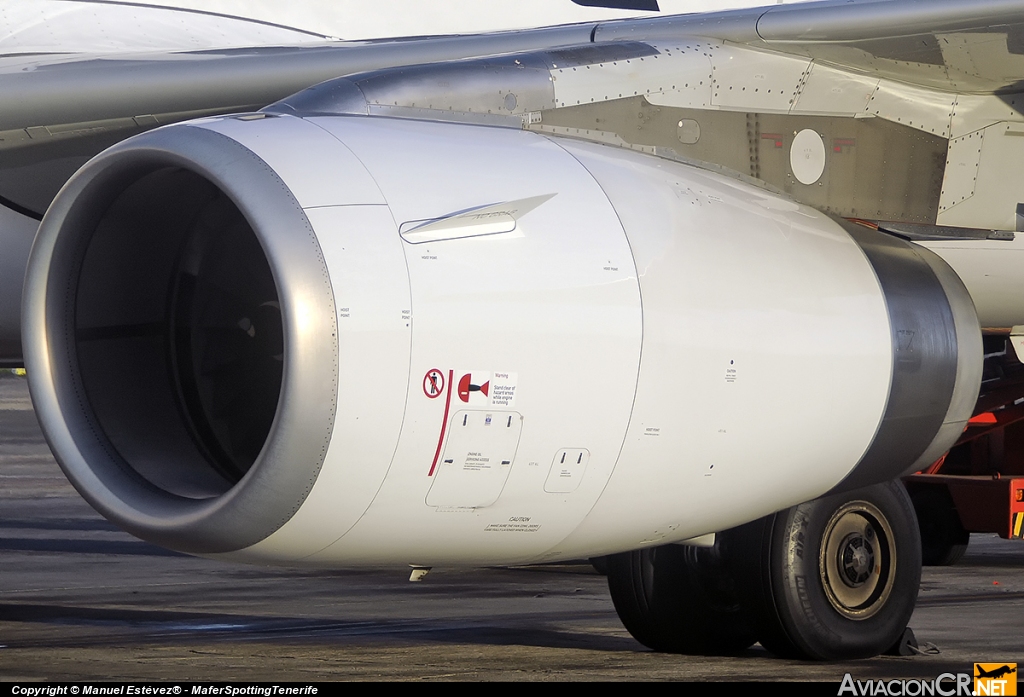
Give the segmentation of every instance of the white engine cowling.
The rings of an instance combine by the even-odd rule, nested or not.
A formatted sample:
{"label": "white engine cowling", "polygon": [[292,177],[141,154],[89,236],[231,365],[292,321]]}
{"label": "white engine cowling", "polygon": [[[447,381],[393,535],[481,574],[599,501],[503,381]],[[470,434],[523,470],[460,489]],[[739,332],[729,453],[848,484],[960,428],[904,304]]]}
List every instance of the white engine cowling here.
{"label": "white engine cowling", "polygon": [[981,341],[973,306],[958,278],[932,253],[900,240],[854,229],[752,184],[640,153],[510,129],[380,118],[259,114],[210,119],[162,128],[124,142],[98,156],[69,182],[46,215],[30,261],[23,329],[32,394],[46,435],[70,480],[101,513],[139,537],[182,551],[248,561],[337,566],[384,562],[485,564],[572,558],[676,541],[731,527],[833,490],[889,479],[940,454],[957,438],[975,403],[981,370]]}

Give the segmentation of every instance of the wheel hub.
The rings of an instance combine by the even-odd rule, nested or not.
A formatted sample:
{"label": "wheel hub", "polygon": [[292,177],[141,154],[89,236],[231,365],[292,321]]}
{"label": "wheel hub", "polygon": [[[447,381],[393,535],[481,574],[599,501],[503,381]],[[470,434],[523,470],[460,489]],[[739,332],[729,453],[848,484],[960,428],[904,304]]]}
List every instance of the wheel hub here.
{"label": "wheel hub", "polygon": [[874,615],[883,607],[891,592],[895,576],[896,558],[893,532],[887,520],[878,508],[864,500],[846,503],[833,515],[824,531],[819,557],[819,568],[826,595],[833,608],[842,615],[854,619],[866,619]]}
{"label": "wheel hub", "polygon": [[[875,556],[874,549],[867,536],[854,533],[846,537],[840,545],[839,562],[841,571],[840,578],[848,587],[855,588],[862,585],[868,580],[875,565]],[[873,532],[869,527],[868,532]]]}

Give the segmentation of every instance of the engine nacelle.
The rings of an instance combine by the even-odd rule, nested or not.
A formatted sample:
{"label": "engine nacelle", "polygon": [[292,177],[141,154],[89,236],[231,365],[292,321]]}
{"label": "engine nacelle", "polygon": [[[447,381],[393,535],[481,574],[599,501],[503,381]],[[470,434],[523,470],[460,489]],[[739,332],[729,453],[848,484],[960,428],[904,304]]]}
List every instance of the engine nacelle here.
{"label": "engine nacelle", "polygon": [[812,209],[745,182],[636,152],[511,129],[363,117],[256,114],[205,120],[158,129],[121,143],[92,160],[64,187],[44,219],[29,265],[23,329],[32,395],[46,436],[71,482],[102,514],[142,539],[187,552],[251,561],[337,566],[382,562],[487,564],[572,558],[676,541],[731,527],[835,489],[890,479],[947,450],[971,414],[980,381],[981,341],[973,306],[959,279],[935,255],[902,240],[843,226]]}

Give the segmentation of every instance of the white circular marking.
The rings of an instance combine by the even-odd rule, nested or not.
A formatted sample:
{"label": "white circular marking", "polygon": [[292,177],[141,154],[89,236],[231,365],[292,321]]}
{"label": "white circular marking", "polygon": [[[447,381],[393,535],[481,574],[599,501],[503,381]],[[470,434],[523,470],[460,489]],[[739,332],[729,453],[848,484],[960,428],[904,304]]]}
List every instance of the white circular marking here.
{"label": "white circular marking", "polygon": [[825,161],[825,150],[824,143],[820,135],[812,129],[804,129],[796,135],[791,146],[790,161],[793,174],[800,183],[810,185],[818,181],[824,171]]}

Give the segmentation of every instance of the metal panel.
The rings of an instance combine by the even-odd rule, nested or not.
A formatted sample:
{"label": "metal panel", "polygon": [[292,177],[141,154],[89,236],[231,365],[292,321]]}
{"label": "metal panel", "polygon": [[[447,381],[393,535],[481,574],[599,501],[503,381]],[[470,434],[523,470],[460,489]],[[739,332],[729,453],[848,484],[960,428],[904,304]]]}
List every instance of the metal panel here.
{"label": "metal panel", "polygon": [[791,111],[795,113],[852,116],[864,113],[878,84],[879,79],[843,71],[818,63],[811,63],[800,86]]}
{"label": "metal panel", "polygon": [[597,41],[625,40],[674,41],[683,36],[700,36],[779,51],[901,82],[955,91],[992,91],[1015,86],[1024,74],[1022,55],[1012,47],[1022,34],[1024,11],[1016,0],[983,0],[967,3],[956,0],[935,0],[928,2],[841,2],[759,8],[649,19],[603,22],[594,33]]}
{"label": "metal panel", "polygon": [[949,137],[951,119],[954,111],[955,95],[887,81],[881,81],[871,98],[867,108],[867,112],[886,119],[946,138]]}
{"label": "metal panel", "polygon": [[994,23],[985,31],[956,32],[936,34],[944,66],[948,74],[952,88],[967,91],[995,91],[1002,87],[1017,86],[1024,72],[1024,57],[1016,46],[1021,35],[1021,28]]}
{"label": "metal panel", "polygon": [[257,110],[315,84],[345,75],[387,68],[590,43],[592,24],[469,36],[296,47],[260,47],[241,50],[214,50],[105,57],[59,55],[0,62],[0,196],[41,216],[62,184],[91,157],[122,139],[156,126],[205,115]]}
{"label": "metal panel", "polygon": [[724,45],[710,52],[714,77],[712,104],[721,107],[756,112],[788,112],[794,104],[799,88],[810,66],[810,60],[780,54],[756,51],[728,45]]}
{"label": "metal panel", "polygon": [[[241,117],[208,119],[196,123],[204,128],[228,135],[243,145],[258,153],[261,159],[286,182],[301,181],[303,185],[293,188],[293,194],[304,209],[325,206],[369,204],[385,204],[384,198],[370,175],[348,148],[323,130],[304,120],[287,116],[253,114]],[[310,153],[317,153],[319,157],[310,157]]]}
{"label": "metal panel", "polygon": [[38,221],[19,214],[0,204],[0,367],[16,367],[22,365],[21,322],[22,289],[27,261],[38,226]]}
{"label": "metal panel", "polygon": [[[338,329],[334,298],[323,254],[310,223],[287,186],[262,160],[232,139],[204,128],[178,126],[141,135],[138,140],[116,146],[81,170],[52,209],[36,238],[26,281],[24,341],[28,371],[37,414],[64,471],[95,508],[137,536],[184,552],[209,553],[240,549],[264,539],[287,522],[305,501],[323,464],[334,421],[338,392]],[[101,326],[76,315],[75,297],[83,291],[78,281],[86,249],[113,201],[144,174],[178,168],[196,174],[226,192],[244,214],[266,255],[280,299],[285,350],[280,405],[264,447],[245,477],[231,490],[205,498],[189,498],[167,492],[142,477],[111,442],[88,399],[78,363],[77,331]],[[140,320],[165,314],[163,303],[140,304]],[[125,278],[123,288],[134,288],[131,278]],[[165,424],[156,422],[150,428],[158,432]],[[111,303],[110,314],[122,311]],[[163,246],[174,240],[165,234]],[[131,225],[121,229],[133,236]]]}
{"label": "metal panel", "polygon": [[660,99],[679,105],[703,106],[708,104],[711,93],[712,75],[709,57],[712,43],[696,40],[690,43],[654,47],[661,53],[609,61],[583,66],[566,66],[555,60],[551,71],[557,105],[561,107],[605,101],[639,95],[660,95]]}
{"label": "metal panel", "polygon": [[[589,543],[619,550],[670,542],[736,525],[741,517],[756,517],[783,499],[806,500],[817,487],[830,488],[851,470],[874,436],[888,394],[891,347],[887,315],[875,276],[856,244],[827,217],[776,194],[678,164],[586,143],[566,145],[603,185],[626,231],[640,276],[644,315],[644,340],[637,394],[623,451],[603,496],[578,530],[556,549],[566,550]],[[806,438],[807,429],[828,431],[829,438]],[[623,511],[624,499],[643,502]],[[652,494],[656,491],[672,492],[666,500]],[[620,523],[628,515],[630,530]]]}
{"label": "metal panel", "polygon": [[[491,235],[413,244],[401,241],[410,278],[412,346],[404,421],[393,463],[370,508],[349,532],[308,560],[317,564],[359,563],[394,558],[460,561],[529,558],[556,544],[586,515],[604,487],[620,449],[635,388],[642,328],[639,290],[627,241],[604,193],[578,161],[548,139],[521,131],[405,120],[350,117],[317,117],[309,119],[348,144],[381,187],[395,222],[439,218],[485,205],[557,194],[516,220],[515,235]],[[497,479],[480,483],[488,495],[479,495],[475,472],[442,485],[437,498],[427,496],[443,459],[459,460],[449,451],[451,416],[463,409],[480,410],[521,413],[525,423],[514,461],[488,473],[510,472],[496,499]],[[544,492],[552,453],[568,445],[589,449],[591,455],[584,478],[572,493]],[[462,379],[472,374],[469,384],[492,385],[502,372],[516,375],[515,404],[497,405],[498,391],[461,391]],[[436,370],[446,379],[443,394],[427,394],[421,382]],[[532,517],[529,535],[508,527],[509,517]],[[309,511],[327,525],[336,514],[329,505]],[[463,458],[492,456],[465,446]],[[394,389],[386,396],[374,391],[363,399],[394,399]],[[264,553],[261,544],[248,552],[255,558]],[[391,370],[383,360],[373,371]]]}
{"label": "metal panel", "polygon": [[5,95],[0,105],[0,130],[199,109],[237,110],[246,105],[261,107],[314,84],[343,75],[392,67],[589,43],[592,24],[480,35],[295,48],[266,47],[237,51],[212,51],[120,57],[108,60],[55,58],[40,60],[31,71],[21,66],[0,71],[0,91]]}
{"label": "metal panel", "polygon": [[761,38],[770,43],[834,42],[848,42],[889,37],[898,38],[914,34],[947,31],[970,27],[982,29],[997,24],[1012,22],[1024,22],[1024,8],[1015,0],[973,0],[969,4],[957,0],[933,0],[927,3],[894,2],[836,3],[823,6],[798,7],[781,7],[765,13],[757,22],[757,31]]}
{"label": "metal panel", "polygon": [[515,412],[497,411],[459,410],[451,418],[448,438],[431,486],[426,496],[427,506],[483,507],[492,505],[498,498],[511,470],[519,442],[523,424],[522,415]]}
{"label": "metal panel", "polygon": [[[955,165],[954,155],[963,151],[962,157],[967,173],[952,180],[962,184],[959,189],[946,187],[942,199],[945,208],[940,210],[937,223],[943,225],[1011,230],[1016,229],[1016,211],[1018,203],[1024,201],[1024,181],[1017,174],[1024,159],[1024,130],[1019,123],[999,123],[960,139],[950,150],[950,168]],[[973,158],[977,158],[973,196],[965,197],[968,190],[967,176]]]}
{"label": "metal panel", "polygon": [[[945,139],[879,118],[861,119],[804,115],[770,114],[671,108],[652,104],[640,97],[542,112],[542,122],[530,127],[600,142],[627,144],[698,163],[711,163],[745,176],[752,176],[784,191],[802,202],[843,216],[934,224],[946,151]],[[821,177],[809,186],[796,181],[790,167],[790,149],[796,133],[809,128],[820,134],[826,145],[826,163]],[[696,121],[700,135],[696,142],[685,142],[679,139],[679,122]]]}
{"label": "metal panel", "polygon": [[[949,141],[948,150],[939,207],[939,215],[972,197],[975,193],[985,131],[981,130]],[[946,224],[944,218],[942,224]]]}
{"label": "metal panel", "polygon": [[1017,234],[1013,240],[932,241],[921,242],[920,245],[934,251],[952,267],[967,287],[977,309],[981,326],[988,328],[1003,328],[1024,323],[1024,274],[1020,273],[1024,265],[1024,235]]}
{"label": "metal panel", "polygon": [[[860,245],[875,271],[884,294],[891,326],[892,380],[884,416],[873,441],[855,468],[833,491],[847,491],[893,478],[893,465],[906,467],[914,465],[933,443],[945,421],[954,421],[954,428],[942,432],[944,439],[939,454],[949,448],[960,434],[973,406],[973,400],[955,400],[956,388],[975,397],[981,376],[977,369],[963,376],[959,383],[958,325],[951,302],[964,303],[969,310],[956,317],[973,324],[973,345],[964,348],[963,360],[977,360],[981,355],[980,335],[971,303],[963,286],[957,281],[959,293],[948,299],[945,288],[926,259],[932,253],[908,242],[846,222],[843,226]],[[954,400],[960,410],[950,418],[948,412]]]}
{"label": "metal panel", "polygon": [[[339,401],[330,445],[315,486],[291,522],[260,543],[261,554],[302,557],[312,554],[334,542],[354,525],[372,501],[390,467],[404,418],[411,339],[408,316],[411,300],[401,241],[387,206],[327,206],[306,211],[323,251],[335,295],[339,329],[338,364]],[[293,190],[302,190],[300,179],[291,181]],[[304,182],[315,187],[319,184],[311,177]]]}
{"label": "metal panel", "polygon": [[950,129],[951,137],[958,138],[996,123],[1003,122],[1024,123],[1024,95],[982,95],[960,94],[956,98]]}

